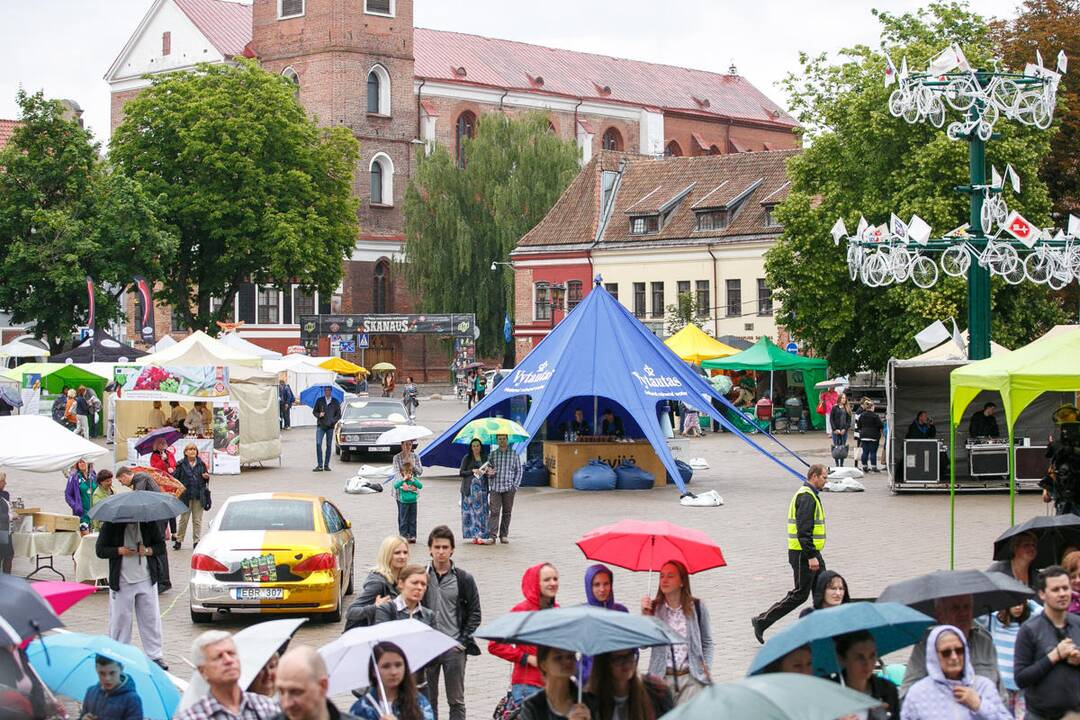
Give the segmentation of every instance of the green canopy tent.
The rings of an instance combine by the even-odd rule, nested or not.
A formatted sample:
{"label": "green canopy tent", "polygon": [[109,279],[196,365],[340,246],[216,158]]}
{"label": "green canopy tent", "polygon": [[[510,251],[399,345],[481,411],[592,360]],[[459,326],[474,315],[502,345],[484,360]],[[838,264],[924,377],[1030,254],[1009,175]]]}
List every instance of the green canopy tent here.
{"label": "green canopy tent", "polygon": [[824,429],[824,418],[813,411],[818,405],[820,392],[814,385],[825,379],[828,363],[824,359],[804,357],[787,352],[764,336],[751,347],[743,351],[727,357],[702,361],[701,366],[705,369],[750,370],[770,373],[770,400],[772,395],[772,374],[776,371],[797,371],[802,373],[804,387],[812,424],[815,429]]}
{"label": "green canopy tent", "polygon": [[[1058,326],[1042,337],[1012,352],[965,365],[952,371],[950,375],[950,455],[955,458],[955,432],[967,408],[980,391],[999,392],[1008,432],[1009,454],[1010,524],[1015,524],[1015,494],[1014,431],[1016,423],[1024,409],[1045,392],[1080,392],[1080,326]],[[951,462],[950,475],[950,543],[954,546],[953,534],[955,521],[955,462]],[[953,547],[949,555],[953,560]]]}
{"label": "green canopy tent", "polygon": [[[59,394],[64,386],[75,388],[81,385],[93,390],[99,399],[104,400],[104,389],[109,380],[95,373],[73,364],[67,363],[27,363],[3,372],[1,376],[22,384],[23,376],[37,374],[41,376],[41,388],[43,392],[55,395]],[[100,423],[91,427],[91,435],[99,434]]]}

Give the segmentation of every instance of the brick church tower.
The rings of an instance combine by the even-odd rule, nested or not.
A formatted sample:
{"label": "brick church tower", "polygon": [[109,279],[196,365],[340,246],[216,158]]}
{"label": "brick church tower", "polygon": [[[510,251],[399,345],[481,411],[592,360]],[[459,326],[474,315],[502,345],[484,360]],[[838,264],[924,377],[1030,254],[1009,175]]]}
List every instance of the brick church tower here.
{"label": "brick church tower", "polygon": [[297,83],[299,101],[323,126],[348,126],[361,145],[355,192],[360,199],[360,235],[351,260],[346,263],[341,313],[407,312],[405,281],[390,277],[392,261],[400,252],[403,236],[402,202],[418,143],[418,109],[414,91],[413,0],[254,0],[252,8],[252,34],[249,49],[267,70],[284,75]]}

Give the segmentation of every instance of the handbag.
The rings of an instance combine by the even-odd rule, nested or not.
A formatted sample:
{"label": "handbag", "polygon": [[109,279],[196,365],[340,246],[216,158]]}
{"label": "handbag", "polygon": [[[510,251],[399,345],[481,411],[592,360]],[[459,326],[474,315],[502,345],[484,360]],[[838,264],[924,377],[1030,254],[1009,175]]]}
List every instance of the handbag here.
{"label": "handbag", "polygon": [[817,414],[821,415],[825,415],[826,413],[824,401],[820,399],[816,409]]}
{"label": "handbag", "polygon": [[210,491],[209,487],[205,487],[203,491],[203,507],[204,511],[208,511],[211,509],[212,505],[211,491]]}
{"label": "handbag", "polygon": [[845,459],[848,455],[848,447],[845,443],[844,445],[833,445],[831,451],[832,459],[839,460]]}
{"label": "handbag", "polygon": [[522,709],[521,704],[514,698],[512,690],[508,690],[506,694],[498,703],[493,713],[493,720],[515,720],[520,717]]}

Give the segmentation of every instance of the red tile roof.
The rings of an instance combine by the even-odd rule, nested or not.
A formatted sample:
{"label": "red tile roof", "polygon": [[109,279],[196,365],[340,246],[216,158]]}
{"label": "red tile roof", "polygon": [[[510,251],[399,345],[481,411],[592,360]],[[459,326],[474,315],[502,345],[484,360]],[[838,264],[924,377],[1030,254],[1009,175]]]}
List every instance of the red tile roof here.
{"label": "red tile roof", "polygon": [[252,9],[251,5],[221,0],[173,0],[176,4],[208,39],[214,47],[226,57],[240,56],[244,54],[245,46],[251,41],[252,29]]}
{"label": "red tile roof", "polygon": [[19,122],[12,120],[0,119],[0,150],[4,147],[10,139]]}
{"label": "red tile roof", "polygon": [[[740,75],[730,75],[567,50],[461,33],[416,28],[414,38],[415,76],[422,78],[532,91],[538,90],[530,78],[543,77],[543,92],[673,110],[759,122],[796,128],[797,122]],[[466,77],[455,75],[454,68],[465,67]],[[601,94],[602,88],[611,88],[609,93]]]}

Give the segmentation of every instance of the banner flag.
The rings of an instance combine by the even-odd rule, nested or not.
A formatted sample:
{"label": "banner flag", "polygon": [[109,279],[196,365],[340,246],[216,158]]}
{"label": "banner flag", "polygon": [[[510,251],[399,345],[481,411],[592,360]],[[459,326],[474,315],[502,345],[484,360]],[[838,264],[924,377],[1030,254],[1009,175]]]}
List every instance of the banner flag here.
{"label": "banner flag", "polygon": [[134,287],[136,294],[136,305],[137,309],[136,324],[137,331],[143,342],[152,346],[156,341],[153,298],[151,289],[146,279],[141,276],[134,276]]}

